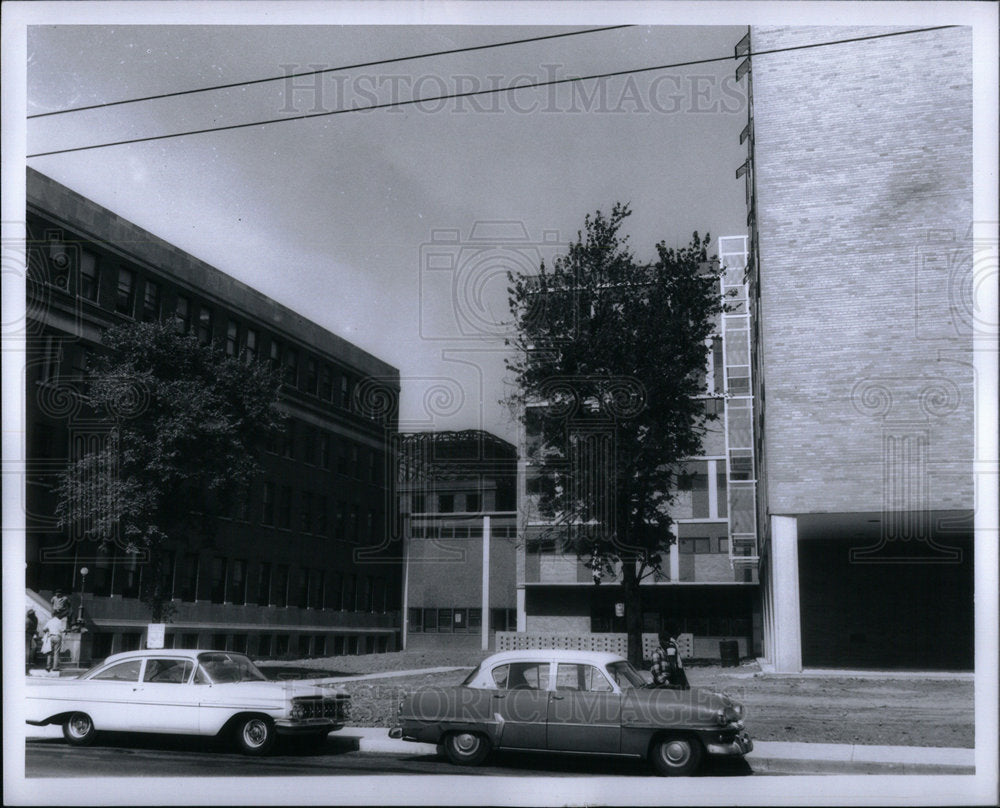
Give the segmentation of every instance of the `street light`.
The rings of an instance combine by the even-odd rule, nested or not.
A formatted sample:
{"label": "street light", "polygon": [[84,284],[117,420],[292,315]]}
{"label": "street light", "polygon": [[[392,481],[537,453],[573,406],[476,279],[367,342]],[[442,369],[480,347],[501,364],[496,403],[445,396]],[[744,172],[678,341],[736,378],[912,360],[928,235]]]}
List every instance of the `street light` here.
{"label": "street light", "polygon": [[83,598],[85,587],[85,580],[89,571],[87,567],[82,567],[80,570],[81,582],[80,601],[77,620],[77,623],[82,623],[83,605]]}

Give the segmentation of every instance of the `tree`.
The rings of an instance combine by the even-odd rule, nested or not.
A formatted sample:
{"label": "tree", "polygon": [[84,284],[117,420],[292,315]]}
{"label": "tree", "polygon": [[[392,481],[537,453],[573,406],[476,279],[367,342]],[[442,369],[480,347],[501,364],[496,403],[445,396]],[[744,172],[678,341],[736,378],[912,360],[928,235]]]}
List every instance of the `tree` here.
{"label": "tree", "polygon": [[166,622],[172,614],[165,549],[170,544],[197,548],[212,537],[216,515],[228,512],[246,491],[259,468],[257,457],[262,444],[282,428],[283,418],[277,407],[280,380],[274,370],[262,362],[246,362],[200,344],[194,336],[178,333],[173,324],[135,322],[108,328],[102,340],[107,352],[101,355],[88,379],[85,403],[109,424],[105,440],[70,462],[58,481],[56,514],[60,527],[78,526],[79,534],[106,550],[115,542],[146,562],[140,597],[150,610],[152,622]]}
{"label": "tree", "polygon": [[574,553],[594,572],[595,582],[621,575],[630,661],[641,662],[642,580],[663,576],[663,562],[672,542],[670,509],[675,500],[681,461],[699,454],[707,422],[714,419],[697,396],[706,392],[708,343],[723,309],[717,264],[708,261],[709,236],[694,234],[689,245],[677,250],[657,243],[655,263],[640,264],[619,229],[631,212],[627,205],[616,204],[608,217],[599,211],[585,218],[585,228],[550,269],[543,264],[536,275],[509,275],[509,306],[514,319],[513,358],[506,362],[514,391],[507,400],[524,419],[531,457],[529,489],[550,526],[531,540]]}

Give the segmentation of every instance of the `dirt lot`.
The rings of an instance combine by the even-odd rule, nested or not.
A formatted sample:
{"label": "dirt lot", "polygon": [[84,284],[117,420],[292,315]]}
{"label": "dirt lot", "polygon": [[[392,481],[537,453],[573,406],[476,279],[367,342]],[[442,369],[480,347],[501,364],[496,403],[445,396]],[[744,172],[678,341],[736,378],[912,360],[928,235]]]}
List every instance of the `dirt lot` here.
{"label": "dirt lot", "polygon": [[[755,663],[748,663],[737,669],[694,665],[687,670],[690,684],[724,692],[747,706],[746,726],[757,740],[972,748],[974,744],[973,682],[969,679],[870,678],[763,675]],[[343,683],[352,696],[352,724],[363,726],[392,726],[400,696],[406,691],[427,686],[458,684],[478,659],[470,659],[467,652],[402,652],[398,653],[260,664],[267,672],[301,676],[342,675],[410,670],[455,665],[467,666],[461,671]]]}

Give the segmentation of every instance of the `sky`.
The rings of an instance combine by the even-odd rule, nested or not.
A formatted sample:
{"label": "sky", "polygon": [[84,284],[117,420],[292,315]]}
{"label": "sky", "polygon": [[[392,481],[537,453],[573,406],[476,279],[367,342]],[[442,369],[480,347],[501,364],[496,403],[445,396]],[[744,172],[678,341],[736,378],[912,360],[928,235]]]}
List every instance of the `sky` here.
{"label": "sky", "polygon": [[[505,396],[506,270],[534,272],[541,260],[551,261],[583,225],[584,216],[623,200],[634,210],[627,229],[639,259],[652,258],[657,241],[680,247],[695,230],[716,236],[745,234],[744,187],[734,174],[747,155],[738,137],[747,120],[745,81],[735,82],[733,48],[746,26],[637,26],[466,53],[424,58],[27,120],[27,154],[275,118],[279,123],[27,159],[27,164],[280,302],[401,370],[401,430],[483,428],[514,441],[517,427],[500,400]],[[178,26],[174,25],[36,25],[27,30],[27,115],[79,106],[599,27],[558,24],[545,26],[439,25]],[[540,89],[298,120],[294,116],[408,99],[714,58],[724,61]]]}

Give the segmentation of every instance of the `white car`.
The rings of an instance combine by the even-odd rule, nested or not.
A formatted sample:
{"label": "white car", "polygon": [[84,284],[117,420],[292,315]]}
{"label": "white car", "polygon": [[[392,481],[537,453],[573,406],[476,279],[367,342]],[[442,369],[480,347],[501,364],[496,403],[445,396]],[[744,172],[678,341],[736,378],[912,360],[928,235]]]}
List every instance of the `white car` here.
{"label": "white car", "polygon": [[98,730],[214,736],[229,732],[241,752],[258,756],[269,751],[277,734],[313,735],[318,741],[331,731],[342,728],[349,714],[350,696],[329,684],[298,681],[270,681],[245,655],[223,651],[164,649],[116,653],[77,678],[29,680],[26,709],[27,723],[34,725],[62,724],[65,739],[72,745],[91,744]]}

